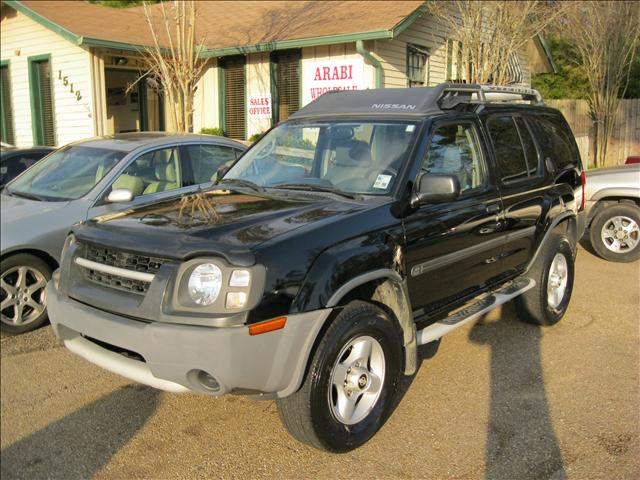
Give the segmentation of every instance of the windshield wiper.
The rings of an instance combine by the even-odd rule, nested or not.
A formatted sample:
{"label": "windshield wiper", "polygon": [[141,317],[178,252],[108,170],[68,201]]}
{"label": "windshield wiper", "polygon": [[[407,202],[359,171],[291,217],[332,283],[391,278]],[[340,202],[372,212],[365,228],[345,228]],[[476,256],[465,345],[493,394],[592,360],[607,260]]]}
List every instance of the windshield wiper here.
{"label": "windshield wiper", "polygon": [[261,186],[251,181],[243,179],[231,178],[224,178],[220,180],[219,179],[218,184],[234,184],[242,187],[246,187],[256,191],[260,192],[264,190]]}
{"label": "windshield wiper", "polygon": [[45,199],[36,195],[28,193],[11,190],[7,188],[4,190],[10,195],[27,199],[39,201],[45,201]]}
{"label": "windshield wiper", "polygon": [[324,186],[302,183],[285,183],[273,186],[272,188],[277,189],[284,189],[297,190],[312,191],[332,193],[338,195],[351,199],[355,200],[358,196],[332,187]]}

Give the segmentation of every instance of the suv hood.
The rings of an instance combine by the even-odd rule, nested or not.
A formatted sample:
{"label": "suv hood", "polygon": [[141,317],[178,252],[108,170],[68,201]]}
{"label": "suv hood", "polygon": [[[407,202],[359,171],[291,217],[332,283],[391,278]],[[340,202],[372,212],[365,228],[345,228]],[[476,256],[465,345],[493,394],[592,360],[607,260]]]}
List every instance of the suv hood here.
{"label": "suv hood", "polygon": [[216,190],[182,197],[140,207],[136,209],[96,217],[77,229],[76,234],[80,240],[170,258],[183,259],[210,254],[217,254],[226,257],[228,261],[237,265],[251,265],[254,261],[253,249],[288,232],[311,224],[328,221],[332,218],[366,208],[365,204],[338,200],[331,195],[323,196],[298,192],[289,195],[284,191],[272,194],[244,190]]}

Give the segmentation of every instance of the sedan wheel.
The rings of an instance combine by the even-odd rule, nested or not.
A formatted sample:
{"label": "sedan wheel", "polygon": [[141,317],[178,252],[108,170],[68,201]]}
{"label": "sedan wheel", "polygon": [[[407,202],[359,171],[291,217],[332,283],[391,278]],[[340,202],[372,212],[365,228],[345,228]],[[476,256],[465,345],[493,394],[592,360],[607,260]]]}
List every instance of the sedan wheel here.
{"label": "sedan wheel", "polygon": [[2,261],[2,267],[0,275],[0,325],[3,331],[10,333],[21,333],[32,330],[43,324],[47,320],[46,307],[46,285],[51,276],[51,270],[46,263],[39,259],[30,255],[17,255]]}

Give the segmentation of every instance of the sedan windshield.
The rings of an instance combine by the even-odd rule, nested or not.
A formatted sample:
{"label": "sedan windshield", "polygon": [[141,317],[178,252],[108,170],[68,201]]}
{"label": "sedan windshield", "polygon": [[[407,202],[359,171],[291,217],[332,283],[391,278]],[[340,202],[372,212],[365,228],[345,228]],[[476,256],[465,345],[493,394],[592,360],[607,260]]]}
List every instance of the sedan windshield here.
{"label": "sedan windshield", "polygon": [[114,150],[77,145],[73,145],[59,149],[33,166],[11,183],[6,189],[9,194],[38,200],[61,201],[78,199],[87,193],[125,156],[126,152]]}
{"label": "sedan windshield", "polygon": [[351,194],[384,195],[389,193],[407,156],[417,130],[416,124],[409,122],[336,122],[302,124],[298,123],[284,124],[273,129],[242,157],[224,176],[223,182],[238,180],[252,183],[259,187],[284,188],[342,192]]}

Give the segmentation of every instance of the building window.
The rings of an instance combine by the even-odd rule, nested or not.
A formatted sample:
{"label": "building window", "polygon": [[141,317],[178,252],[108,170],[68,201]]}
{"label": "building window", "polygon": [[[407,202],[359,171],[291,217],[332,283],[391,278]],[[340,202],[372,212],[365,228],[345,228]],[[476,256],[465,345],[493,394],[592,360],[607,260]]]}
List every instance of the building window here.
{"label": "building window", "polygon": [[30,87],[33,140],[34,145],[40,145],[55,146],[55,132],[53,108],[53,99],[52,84],[50,64],[50,55],[43,56],[31,57],[28,59],[29,67],[29,81]]}
{"label": "building window", "polygon": [[300,93],[301,89],[300,70],[300,62],[301,56],[300,51],[290,51],[286,52],[277,52],[271,55],[271,87],[273,107],[272,113],[273,117],[273,123],[285,120],[300,108]]}
{"label": "building window", "polygon": [[0,109],[1,113],[0,138],[2,142],[13,145],[15,144],[13,121],[13,115],[11,99],[10,79],[8,62],[3,62],[0,66]]}
{"label": "building window", "polygon": [[220,102],[223,107],[221,118],[224,122],[223,129],[226,135],[232,138],[246,140],[246,98],[245,91],[246,79],[245,70],[246,60],[244,56],[226,58],[221,61],[222,79],[222,86],[221,93],[223,97]]}
{"label": "building window", "polygon": [[419,86],[423,86],[428,83],[427,75],[428,69],[429,50],[427,48],[411,44],[407,44],[407,51],[406,74],[409,87]]}

